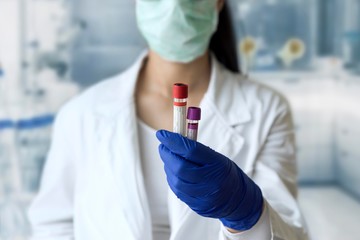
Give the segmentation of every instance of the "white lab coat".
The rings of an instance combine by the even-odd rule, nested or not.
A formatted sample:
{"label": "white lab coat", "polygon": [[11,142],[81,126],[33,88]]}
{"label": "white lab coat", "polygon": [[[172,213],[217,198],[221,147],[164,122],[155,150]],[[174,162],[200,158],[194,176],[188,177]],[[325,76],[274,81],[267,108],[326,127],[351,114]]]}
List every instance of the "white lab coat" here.
{"label": "white lab coat", "polygon": [[[55,122],[52,144],[44,170],[40,191],[28,212],[33,227],[34,239],[57,239],[98,240],[102,239],[151,240],[151,219],[141,170],[134,94],[137,77],[146,53],[144,53],[129,70],[117,76],[99,83],[65,105],[59,113]],[[213,56],[211,81],[202,103],[207,108],[200,126],[200,141],[232,159],[259,185],[262,190],[269,213],[271,227],[272,239],[307,239],[304,223],[296,199],[296,168],[293,129],[289,107],[283,97],[268,88],[226,70]],[[171,240],[203,240],[226,239],[221,232],[220,220],[204,218],[196,214],[169,191],[168,198],[171,229]]]}

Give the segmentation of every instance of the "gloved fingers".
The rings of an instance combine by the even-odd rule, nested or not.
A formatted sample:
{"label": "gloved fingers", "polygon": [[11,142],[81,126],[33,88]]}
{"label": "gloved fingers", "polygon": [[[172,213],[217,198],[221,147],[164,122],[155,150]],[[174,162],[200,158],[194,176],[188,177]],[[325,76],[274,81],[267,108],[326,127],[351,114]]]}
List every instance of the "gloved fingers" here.
{"label": "gloved fingers", "polygon": [[177,197],[188,204],[188,206],[190,202],[191,203],[198,201],[196,200],[198,199],[192,196],[189,196],[188,194],[181,191],[175,187],[176,183],[175,184],[175,179],[171,173],[172,172],[168,173],[169,170],[165,168],[164,169],[166,173],[167,171],[166,175],[167,177],[167,181],[170,188]]}
{"label": "gloved fingers", "polygon": [[167,174],[167,180],[170,188],[173,192],[180,200],[184,202],[192,209],[199,214],[206,217],[223,217],[224,215],[222,212],[223,204],[224,203],[217,200],[215,200],[211,197],[198,196],[194,196],[186,191],[184,191],[180,188],[177,187],[177,180],[173,177],[171,172],[169,169],[165,169],[165,172],[170,172],[168,173]]}
{"label": "gloved fingers", "polygon": [[[235,163],[225,156],[197,142],[185,138],[180,135],[163,130],[157,132],[157,137],[161,142],[160,149],[160,153],[165,165],[164,167],[169,185],[173,192],[192,209],[200,215],[215,218],[219,218],[223,222],[224,226],[239,230],[247,230],[253,227],[261,214],[263,201],[261,190]],[[200,177],[193,182],[191,181],[193,176]],[[187,166],[194,166],[194,168],[189,167]]]}
{"label": "gloved fingers", "polygon": [[175,153],[164,144],[160,144],[159,147],[159,152],[160,156],[164,163],[165,164],[169,166],[172,166],[176,172],[180,172],[184,167],[186,170],[202,166],[186,159],[182,156],[176,153]]}
{"label": "gloved fingers", "polygon": [[187,182],[196,183],[201,182],[205,180],[210,178],[212,168],[211,170],[208,166],[200,166],[193,163],[187,160],[182,157],[171,152],[167,147],[160,143],[159,150],[160,156],[164,163],[166,167],[170,169],[173,174]]}
{"label": "gloved fingers", "polygon": [[179,190],[181,189],[176,188],[176,183],[175,179],[170,177],[171,175],[167,176],[167,181],[169,186],[172,191],[181,201],[185,202],[188,206],[194,210],[195,209],[203,209],[201,208],[209,209],[209,208],[205,206],[210,206],[213,204],[212,203],[211,199],[200,197],[202,196],[193,196],[189,194],[186,192]]}
{"label": "gloved fingers", "polygon": [[225,156],[218,153],[206,146],[198,142],[189,139],[182,136],[182,135],[164,130],[159,130],[156,134],[159,141],[163,144],[172,152],[192,162],[199,164],[199,165],[212,164],[217,161],[222,160]]}
{"label": "gloved fingers", "polygon": [[156,132],[156,135],[159,141],[172,151],[172,152],[184,157],[185,156],[196,147],[196,142],[186,138],[179,134],[164,130],[160,130]]}
{"label": "gloved fingers", "polygon": [[[204,165],[200,165],[188,160],[181,156],[174,153],[163,144],[159,144],[159,151],[160,155],[165,165],[166,165],[179,177],[188,182],[197,183],[212,180],[218,179],[220,181],[224,179],[227,175],[229,170],[233,163],[229,160],[223,161],[214,159],[214,163]],[[224,155],[218,154],[214,151],[210,149],[215,156],[224,158]]]}
{"label": "gloved fingers", "polygon": [[169,179],[169,184],[171,184],[173,189],[177,189],[176,190],[189,196],[200,198],[204,198],[211,195],[216,193],[217,191],[218,193],[221,188],[220,186],[217,182],[213,182],[205,181],[193,183],[194,182],[188,182],[185,178],[185,180],[180,177],[176,176],[171,169],[164,165],[164,169],[166,174]]}

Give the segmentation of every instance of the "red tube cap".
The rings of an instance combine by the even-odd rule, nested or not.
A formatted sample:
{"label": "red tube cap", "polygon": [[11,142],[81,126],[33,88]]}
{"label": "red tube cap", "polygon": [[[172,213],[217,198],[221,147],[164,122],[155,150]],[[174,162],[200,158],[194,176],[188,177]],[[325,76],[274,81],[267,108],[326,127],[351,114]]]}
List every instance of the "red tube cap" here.
{"label": "red tube cap", "polygon": [[174,83],[173,90],[173,97],[176,98],[181,99],[188,98],[188,85],[180,83],[176,83],[175,85]]}

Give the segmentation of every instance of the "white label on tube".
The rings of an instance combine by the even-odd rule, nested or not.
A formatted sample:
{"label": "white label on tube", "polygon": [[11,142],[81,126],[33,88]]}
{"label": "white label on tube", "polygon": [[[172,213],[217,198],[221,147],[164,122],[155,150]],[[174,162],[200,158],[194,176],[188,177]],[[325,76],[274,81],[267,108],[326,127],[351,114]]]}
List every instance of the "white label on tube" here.
{"label": "white label on tube", "polygon": [[173,131],[182,135],[182,136],[186,136],[186,106],[174,106],[173,127]]}

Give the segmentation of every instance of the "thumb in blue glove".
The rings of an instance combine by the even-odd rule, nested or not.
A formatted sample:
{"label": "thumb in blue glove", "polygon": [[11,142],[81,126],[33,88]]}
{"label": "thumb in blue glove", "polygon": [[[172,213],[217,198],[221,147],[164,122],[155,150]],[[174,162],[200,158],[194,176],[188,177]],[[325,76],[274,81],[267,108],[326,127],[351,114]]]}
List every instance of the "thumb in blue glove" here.
{"label": "thumb in blue glove", "polygon": [[190,208],[201,216],[220,219],[224,226],[239,231],[244,231],[253,227],[261,216],[263,207],[263,198],[260,188],[232,161],[223,155],[200,143],[191,140],[184,137],[179,134],[161,130],[155,134],[161,143],[159,147],[160,156],[163,161],[168,183],[171,189],[179,199],[187,204]]}

